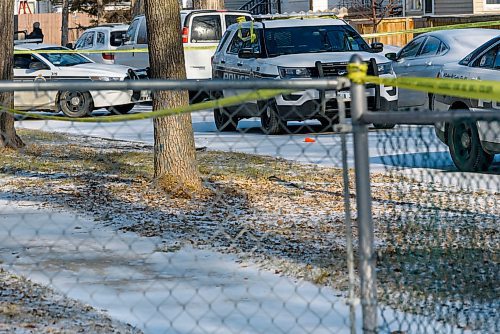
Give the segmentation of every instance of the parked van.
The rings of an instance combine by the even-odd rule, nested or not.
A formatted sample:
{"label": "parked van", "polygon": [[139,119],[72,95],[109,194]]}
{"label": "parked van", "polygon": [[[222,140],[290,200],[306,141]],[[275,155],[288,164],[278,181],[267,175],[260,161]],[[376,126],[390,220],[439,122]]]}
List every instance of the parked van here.
{"label": "parked van", "polygon": [[98,63],[109,64],[114,64],[115,54],[113,53],[87,53],[84,51],[114,50],[121,45],[123,36],[128,29],[128,25],[120,24],[107,24],[88,29],[84,32],[76,42],[74,46],[70,44],[67,47],[76,49],[89,58]]}
{"label": "parked van", "polygon": [[[211,59],[223,34],[229,26],[237,22],[237,18],[243,16],[248,21],[252,20],[251,14],[247,12],[237,11],[195,10],[183,10],[180,12],[181,18],[181,30],[184,47],[187,79],[208,79],[212,77]],[[117,50],[130,50],[130,52],[120,53],[115,53],[115,63],[130,66],[136,68],[145,68],[149,66],[149,55],[145,52],[133,52],[137,49],[143,49],[148,47],[148,38],[147,33],[146,20],[144,14],[134,18],[127,31],[123,43]]]}

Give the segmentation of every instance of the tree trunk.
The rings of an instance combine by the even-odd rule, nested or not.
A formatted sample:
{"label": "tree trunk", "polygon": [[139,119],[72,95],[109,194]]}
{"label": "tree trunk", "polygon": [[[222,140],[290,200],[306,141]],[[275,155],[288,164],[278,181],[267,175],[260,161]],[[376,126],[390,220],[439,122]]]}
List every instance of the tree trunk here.
{"label": "tree trunk", "polygon": [[[14,29],[14,1],[0,1],[0,22],[2,22],[3,30],[2,46],[0,49],[0,80],[12,80],[13,76],[13,51]],[[14,116],[11,114],[0,109],[0,147],[5,147],[17,149],[24,146],[24,144],[17,134],[14,125]],[[0,103],[3,108],[12,109],[13,107],[13,92],[0,92]]]}
{"label": "tree trunk", "polygon": [[373,33],[377,33],[377,25],[378,27],[377,20],[376,4],[376,0],[372,0],[372,7],[371,5],[373,27],[372,31]]}
{"label": "tree trunk", "polygon": [[104,7],[103,0],[97,0],[97,25],[101,25],[103,23],[104,17]]}
{"label": "tree trunk", "polygon": [[145,12],[144,3],[146,2],[143,0],[134,0],[131,4],[131,6],[132,18],[138,15],[144,14]]}
{"label": "tree trunk", "polygon": [[[180,115],[154,119],[154,175],[158,185],[175,197],[190,197],[202,189],[197,167],[195,145],[190,113]],[[180,30],[180,9],[178,0],[146,0],[145,4],[149,41],[149,51],[151,74],[154,79],[186,79],[184,54]],[[159,91],[154,94],[153,101],[153,110],[157,110],[189,105],[189,95],[187,91]]]}
{"label": "tree trunk", "polygon": [[62,46],[66,46],[68,42],[68,35],[69,29],[68,25],[69,17],[69,0],[62,0],[62,15],[61,36],[61,44]]}
{"label": "tree trunk", "polygon": [[193,0],[193,8],[196,9],[224,9],[224,0]]}

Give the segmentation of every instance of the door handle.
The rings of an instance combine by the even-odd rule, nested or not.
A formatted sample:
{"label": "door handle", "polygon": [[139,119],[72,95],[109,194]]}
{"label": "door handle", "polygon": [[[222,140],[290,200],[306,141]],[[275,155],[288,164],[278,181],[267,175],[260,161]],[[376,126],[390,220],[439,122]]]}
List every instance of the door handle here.
{"label": "door handle", "polygon": [[221,60],[220,63],[221,64],[225,64],[226,63],[225,60]]}
{"label": "door handle", "polygon": [[432,61],[429,61],[427,62],[426,63],[427,66],[432,66]]}
{"label": "door handle", "polygon": [[243,66],[243,63],[239,62],[238,61],[237,66],[241,66],[239,67]]}

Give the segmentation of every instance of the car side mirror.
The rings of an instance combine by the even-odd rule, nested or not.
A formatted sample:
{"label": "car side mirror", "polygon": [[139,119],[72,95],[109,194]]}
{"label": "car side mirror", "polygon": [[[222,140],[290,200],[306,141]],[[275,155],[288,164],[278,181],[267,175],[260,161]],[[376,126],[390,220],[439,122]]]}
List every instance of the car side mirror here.
{"label": "car side mirror", "polygon": [[252,48],[244,48],[240,50],[239,49],[238,56],[239,58],[246,59],[256,58],[257,56],[256,52],[255,54]]}
{"label": "car side mirror", "polygon": [[397,54],[395,53],[388,53],[384,55],[386,56],[385,57],[389,59],[389,60],[396,61],[397,61]]}
{"label": "car side mirror", "polygon": [[132,44],[130,40],[130,36],[126,34],[123,34],[121,40],[121,44],[124,45],[128,45]]}
{"label": "car side mirror", "polygon": [[375,43],[371,43],[371,49],[375,52],[382,52],[384,47],[384,44],[379,42],[373,42]]}
{"label": "car side mirror", "polygon": [[68,49],[74,49],[74,47],[73,43],[67,43],[66,46]]}
{"label": "car side mirror", "polygon": [[31,62],[29,65],[29,69],[32,70],[36,71],[41,70],[45,70],[49,68],[43,63],[39,61],[35,61],[37,62]]}

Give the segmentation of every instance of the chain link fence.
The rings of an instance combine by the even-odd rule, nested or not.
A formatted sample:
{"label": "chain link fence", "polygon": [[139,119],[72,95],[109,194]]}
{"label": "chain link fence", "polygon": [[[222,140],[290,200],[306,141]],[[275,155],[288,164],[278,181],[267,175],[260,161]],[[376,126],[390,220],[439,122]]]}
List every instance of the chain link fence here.
{"label": "chain link fence", "polygon": [[[486,173],[457,172],[446,147],[435,134],[434,122],[486,122],[486,131],[495,131],[499,114],[432,113],[427,119],[417,112],[378,113],[371,109],[364,87],[341,78],[326,80],[267,80],[191,82],[161,81],[13,83],[0,83],[2,91],[15,91],[16,129],[27,146],[17,151],[3,149],[0,170],[0,235],[1,253],[0,332],[215,333],[443,333],[498,332],[498,192],[498,159]],[[151,103],[117,103],[119,97],[147,99],[148,93],[162,90],[189,91],[193,103],[207,98],[213,100],[191,105],[192,109],[163,111],[163,115],[197,110],[191,114],[198,168],[204,191],[186,197],[165,193],[154,179],[154,123]],[[61,111],[63,107],[83,117],[66,120]],[[310,101],[305,109],[296,108],[297,97]],[[95,106],[94,101],[109,101]]]}

